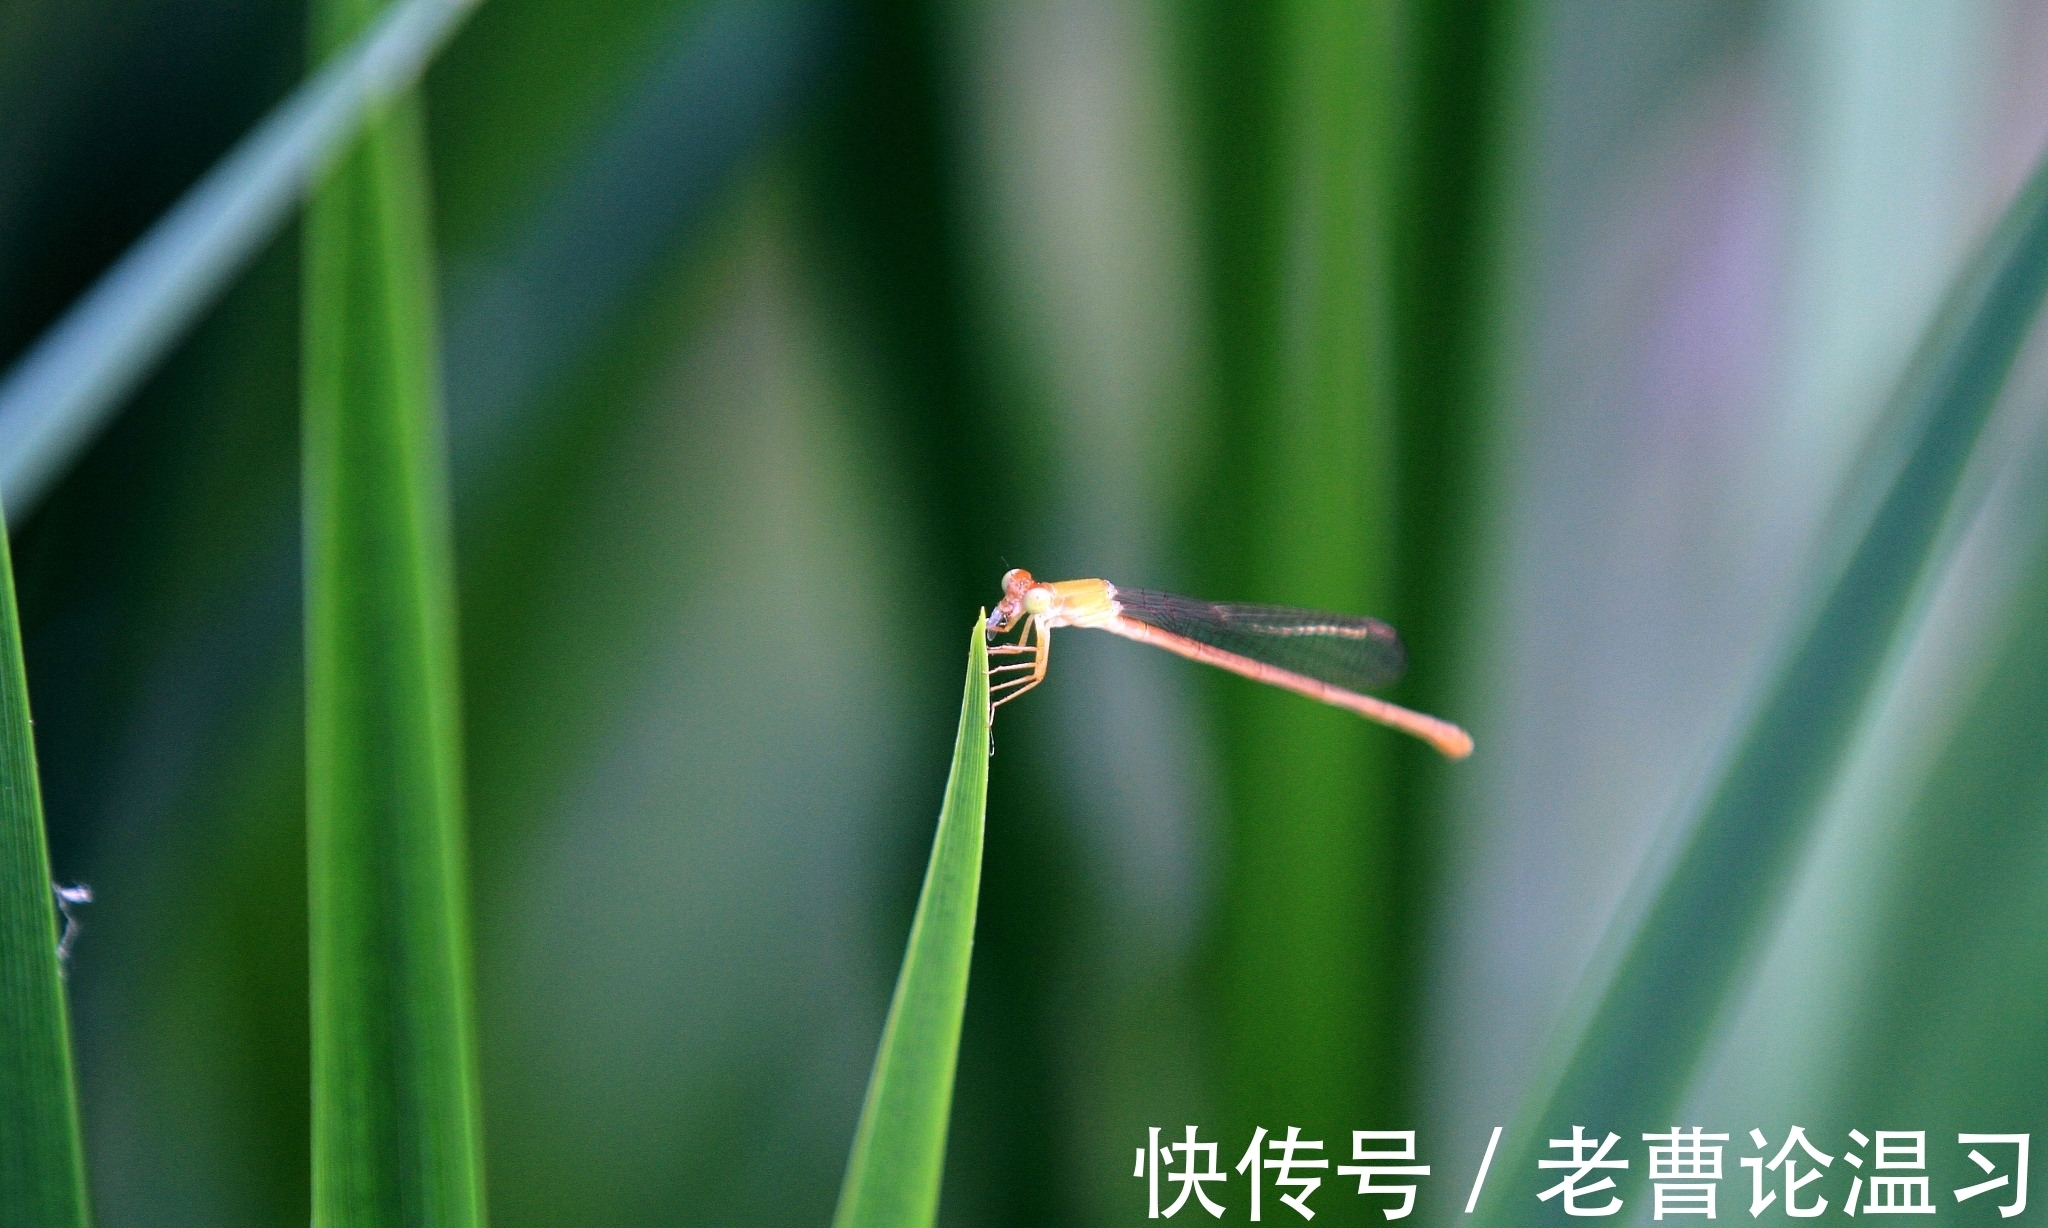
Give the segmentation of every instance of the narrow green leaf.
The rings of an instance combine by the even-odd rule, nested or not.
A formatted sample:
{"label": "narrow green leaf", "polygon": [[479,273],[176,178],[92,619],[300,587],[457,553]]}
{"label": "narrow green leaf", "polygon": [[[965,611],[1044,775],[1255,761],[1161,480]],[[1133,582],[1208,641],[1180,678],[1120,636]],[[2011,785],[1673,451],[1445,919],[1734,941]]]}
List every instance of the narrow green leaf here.
{"label": "narrow green leaf", "polygon": [[25,515],[102,430],[127,397],[270,238],[366,115],[410,86],[479,0],[404,0],[283,102],[179,200],[0,380],[0,494],[15,516]]}
{"label": "narrow green leaf", "polygon": [[[2043,163],[1955,286],[1858,464],[1834,527],[1809,618],[1704,802],[1691,834],[1621,950],[1606,991],[1565,1059],[1552,1092],[1526,1121],[1548,1127],[1577,1122],[1595,1131],[1653,1122],[1666,1124],[1706,1047],[1705,1040],[1756,939],[1784,900],[1797,855],[1815,830],[1842,759],[1902,633],[1920,580],[1940,557],[1943,524],[1952,513],[1965,468],[2048,288],[2048,163]],[[1525,1148],[1542,1131],[1522,1130]]]}
{"label": "narrow green leaf", "polygon": [[57,949],[57,929],[10,557],[5,533],[0,531],[0,1228],[85,1228],[89,1217],[66,1004]]}
{"label": "narrow green leaf", "polygon": [[[1211,4],[1188,8],[1205,153],[1207,232],[1217,376],[1210,478],[1188,509],[1188,534],[1214,562],[1200,586],[1212,596],[1392,615],[1397,502],[1392,157],[1400,117],[1397,23],[1391,9],[1330,0],[1275,5]],[[1338,1123],[1391,1112],[1402,1067],[1400,1006],[1414,973],[1399,940],[1408,874],[1394,814],[1390,766],[1414,750],[1344,714],[1235,679],[1218,678],[1230,813],[1217,880],[1215,1028],[1227,1134],[1283,1120]]]}
{"label": "narrow green leaf", "polygon": [[[483,1218],[469,979],[451,548],[436,388],[434,308],[423,136],[417,102],[408,97],[372,124],[313,202],[305,240],[304,453],[311,1012],[313,1224],[477,1226]],[[373,16],[375,0],[313,0],[310,23],[317,53],[334,50]]]}
{"label": "narrow green leaf", "polygon": [[940,1193],[946,1139],[978,903],[990,743],[986,645],[979,617],[972,635],[965,693],[945,800],[898,982],[869,1084],[834,1220],[834,1228],[916,1228],[934,1223]]}
{"label": "narrow green leaf", "polygon": [[[2048,817],[2048,657],[2048,462],[2037,440],[2018,458],[2009,508],[1988,507],[1987,520],[2004,520],[1999,547],[2010,591],[1972,592],[1994,614],[1981,625],[1982,664],[1968,672],[1966,699],[1909,800],[1894,845],[1875,832],[1865,840],[1885,855],[1873,872],[1849,875],[1847,941],[1824,946],[1826,935],[1804,934],[1815,965],[1858,972],[1850,998],[1857,1017],[1852,1025],[1819,1038],[1791,1023],[1776,1039],[1799,1054],[1827,1048],[1827,1061],[1813,1063],[1813,1085],[1788,1087],[1785,1099],[1813,1103],[1817,1093],[1831,1097],[1835,1120],[2028,1120],[2042,1101],[2044,1055],[2030,1040],[2048,1014],[2048,973],[2038,955],[2048,931],[2048,848],[2040,838]],[[1796,1010],[1784,1013],[1803,1023],[1812,1017]]]}

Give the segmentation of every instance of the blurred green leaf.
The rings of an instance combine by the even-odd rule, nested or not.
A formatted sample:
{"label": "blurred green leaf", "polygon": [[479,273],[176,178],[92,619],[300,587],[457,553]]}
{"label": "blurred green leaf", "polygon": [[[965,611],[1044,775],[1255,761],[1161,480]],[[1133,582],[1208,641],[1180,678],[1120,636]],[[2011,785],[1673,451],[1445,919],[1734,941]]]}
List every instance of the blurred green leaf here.
{"label": "blurred green leaf", "polygon": [[57,947],[56,918],[9,550],[0,532],[0,1140],[0,1226],[7,1228],[82,1228],[90,1221],[65,995]]}
{"label": "blurred green leaf", "polygon": [[[484,1220],[470,1003],[452,555],[437,395],[433,281],[424,145],[417,101],[407,98],[375,122],[315,199],[306,228],[304,386],[308,832],[312,1019],[313,1223],[471,1226]],[[375,5],[358,0],[315,0],[311,25],[316,51],[331,52],[373,16]]]}
{"label": "blurred green leaf", "polygon": [[[1469,718],[1454,709],[1472,698],[1455,684],[1474,601],[1484,584],[1477,544],[1496,492],[1488,479],[1497,413],[1489,392],[1497,361],[1494,230],[1501,147],[1516,103],[1509,67],[1531,4],[1477,0],[1414,0],[1402,32],[1408,86],[1395,176],[1395,368],[1398,462],[1394,592],[1389,610],[1408,648],[1410,669],[1399,695],[1409,705],[1456,721]],[[1396,778],[1396,857],[1411,868],[1421,864],[1442,808],[1436,792],[1447,778],[1441,765],[1431,764]]]}
{"label": "blurred green leaf", "polygon": [[936,1219],[978,901],[990,747],[986,639],[979,616],[972,633],[965,692],[948,786],[903,963],[861,1113],[833,1228],[917,1228]]}
{"label": "blurred green leaf", "polygon": [[[1798,855],[1818,825],[1855,730],[1883,695],[1880,684],[1925,577],[1940,563],[1965,470],[2048,287],[2048,163],[2042,164],[1954,287],[1856,465],[1815,567],[1808,615],[1703,801],[1689,837],[1619,946],[1606,988],[1547,1089],[1538,1087],[1523,1116],[1530,1126],[1578,1122],[1597,1130],[1629,1122],[1667,1122],[1703,1055],[1724,999],[1736,988],[1757,939],[1788,901]],[[1542,1130],[1520,1130],[1523,1148],[1534,1147]],[[1525,1161],[1505,1156],[1510,1172],[1526,1167]]]}
{"label": "blurred green leaf", "polygon": [[52,328],[0,383],[0,488],[17,515],[25,515],[99,433],[140,383],[288,218],[293,207],[367,115],[410,86],[479,0],[404,0],[280,105],[194,186]]}
{"label": "blurred green leaf", "polygon": [[[1962,1128],[2024,1129],[2039,1110],[2042,1066],[2039,1037],[2048,1013],[2048,972],[2039,957],[2048,929],[2048,848],[2040,838],[2048,812],[2048,753],[2040,734],[2048,722],[2048,514],[2048,461],[2038,434],[2008,480],[2011,507],[1986,509],[2011,538],[1994,548],[2012,578],[2006,593],[1972,590],[1966,599],[1988,616],[1981,628],[1982,664],[1965,671],[1966,692],[1953,723],[1937,722],[1943,741],[1910,797],[1897,838],[1865,832],[1876,865],[1852,863],[1845,892],[1832,898],[1849,940],[1827,951],[1829,962],[1858,978],[1845,997],[1853,1012],[1831,1036],[1802,1016],[1776,1043],[1801,1054],[1829,1045],[1840,1057],[1808,1066],[1847,1121],[1908,1120]],[[1911,734],[1926,736],[1925,712],[1911,708],[1901,721]]]}
{"label": "blurred green leaf", "polygon": [[[1391,615],[1397,454],[1393,393],[1391,153],[1399,130],[1393,16],[1382,10],[1342,2],[1276,6],[1206,5],[1192,30],[1205,145],[1208,246],[1217,370],[1213,477],[1192,509],[1190,532],[1213,557],[1203,595]],[[1221,1079],[1233,1133],[1285,1121],[1332,1127],[1388,1105],[1400,1065],[1394,1043],[1405,971],[1396,937],[1405,876],[1397,862],[1387,765],[1418,748],[1343,713],[1234,679],[1214,679],[1222,695],[1230,809],[1220,882],[1216,976]]]}

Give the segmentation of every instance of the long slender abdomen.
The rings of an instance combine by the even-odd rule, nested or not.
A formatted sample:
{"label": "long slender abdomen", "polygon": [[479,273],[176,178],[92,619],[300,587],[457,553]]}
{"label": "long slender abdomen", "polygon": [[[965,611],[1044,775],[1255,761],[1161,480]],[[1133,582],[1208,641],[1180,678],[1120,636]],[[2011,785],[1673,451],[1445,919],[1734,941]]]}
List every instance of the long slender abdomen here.
{"label": "long slender abdomen", "polygon": [[1459,726],[1369,695],[1365,695],[1220,648],[1120,615],[1097,625],[1122,637],[1158,647],[1195,661],[1219,667],[1266,684],[1277,686],[1350,711],[1366,718],[1420,738],[1451,759],[1463,759],[1473,751],[1472,737]]}

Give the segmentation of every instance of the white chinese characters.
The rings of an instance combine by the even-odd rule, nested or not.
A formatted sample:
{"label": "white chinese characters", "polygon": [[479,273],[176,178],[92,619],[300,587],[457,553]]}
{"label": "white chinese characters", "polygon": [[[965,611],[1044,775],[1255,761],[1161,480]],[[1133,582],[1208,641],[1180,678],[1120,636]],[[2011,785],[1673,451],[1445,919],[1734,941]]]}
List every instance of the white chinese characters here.
{"label": "white chinese characters", "polygon": [[[1925,1130],[1848,1130],[1842,1136],[1794,1123],[1775,1139],[1758,1127],[1744,1132],[1755,1153],[1738,1161],[1750,1173],[1748,1218],[1818,1219],[1825,1216],[1930,1215],[1996,1193],[1964,1211],[2013,1218],[2027,1209],[2030,1133],[1957,1133],[1957,1151],[1949,1152]],[[1640,1134],[1647,1162],[1637,1170],[1620,1134],[1573,1123],[1568,1137],[1532,1138],[1526,1146],[1547,1141],[1549,1154],[1535,1157],[1540,1182],[1495,1197],[1525,1198],[1533,1187],[1537,1201],[1566,1217],[1612,1218],[1642,1189],[1630,1180],[1647,1180],[1653,1221],[1682,1216],[1718,1219],[1729,1134],[1693,1125]],[[1240,1175],[1250,1186],[1239,1208],[1253,1223],[1286,1209],[1306,1222],[1318,1214],[1312,1202],[1334,1167],[1323,1139],[1303,1137],[1302,1127],[1256,1128],[1232,1170],[1223,1169],[1222,1147],[1189,1125],[1177,1141],[1163,1142],[1161,1127],[1149,1128],[1147,1144],[1138,1149],[1134,1176],[1147,1181],[1149,1217],[1170,1219],[1192,1204],[1216,1219],[1225,1217],[1227,1184]],[[1415,1214],[1422,1179],[1432,1175],[1432,1165],[1419,1163],[1416,1130],[1353,1130],[1348,1163],[1334,1163],[1335,1177],[1356,1179],[1356,1190],[1390,1222]],[[1466,1153],[1471,1181],[1462,1213],[1474,1215],[1504,1129],[1495,1126],[1483,1149]]]}
{"label": "white chinese characters", "polygon": [[[1415,1131],[1353,1131],[1353,1159],[1374,1162],[1366,1165],[1342,1165],[1336,1171],[1343,1176],[1357,1176],[1360,1195],[1392,1194],[1401,1198],[1398,1206],[1384,1209],[1384,1217],[1389,1220],[1405,1218],[1412,1213],[1417,1187],[1413,1184],[1375,1184],[1376,1177],[1413,1177],[1430,1175],[1431,1166],[1407,1163],[1415,1159]],[[1400,1141],[1399,1147],[1367,1149],[1367,1142],[1391,1142]],[[1402,1161],[1392,1165],[1388,1161]]]}
{"label": "white chinese characters", "polygon": [[1614,1215],[1622,1206],[1622,1200],[1616,1196],[1599,1205],[1580,1204],[1580,1199],[1613,1188],[1616,1183],[1612,1177],[1603,1176],[1595,1183],[1579,1185],[1594,1169],[1626,1169],[1629,1163],[1626,1159],[1611,1159],[1608,1154],[1620,1136],[1610,1132],[1588,1156],[1587,1151],[1597,1145],[1585,1137],[1583,1125],[1573,1125],[1571,1139],[1550,1139],[1550,1148],[1571,1150],[1571,1158],[1567,1160],[1540,1160],[1539,1169],[1569,1169],[1574,1170],[1557,1184],[1539,1193],[1539,1200],[1546,1201],[1563,1194],[1565,1212],[1570,1216],[1593,1217]]}
{"label": "white chinese characters", "polygon": [[[1300,1127],[1287,1127],[1283,1138],[1260,1126],[1231,1172],[1219,1169],[1217,1142],[1201,1142],[1197,1127],[1187,1126],[1182,1140],[1161,1146],[1162,1128],[1149,1127],[1147,1144],[1137,1149],[1134,1176],[1148,1181],[1148,1218],[1173,1218],[1193,1199],[1201,1209],[1220,1219],[1227,1208],[1211,1196],[1208,1186],[1229,1181],[1233,1171],[1247,1178],[1249,1219],[1255,1223],[1264,1220],[1266,1187],[1271,1184],[1282,1205],[1307,1221],[1317,1213],[1308,1200],[1317,1192],[1330,1165],[1323,1140],[1302,1138]],[[1418,1186],[1412,1183],[1380,1182],[1376,1178],[1425,1177],[1432,1171],[1429,1165],[1416,1164],[1416,1131],[1353,1131],[1351,1159],[1367,1162],[1338,1166],[1339,1175],[1357,1178],[1361,1195],[1395,1197],[1399,1202],[1381,1209],[1386,1220],[1406,1218],[1412,1213]],[[1161,1186],[1180,1185],[1178,1195]]]}
{"label": "white chinese characters", "polygon": [[[1963,1133],[1958,1135],[1958,1145],[1987,1144],[2011,1145],[2016,1147],[2016,1179],[2011,1182],[2013,1189],[2010,1202],[1998,1206],[2000,1216],[2008,1218],[2020,1214],[2026,1207],[2030,1134],[1977,1134]],[[2001,1174],[1993,1178],[1952,1192],[1956,1200],[1962,1202],[1988,1192],[2009,1186],[2008,1174]],[[1974,1146],[1968,1154],[1968,1159],[1986,1174],[1993,1173],[1998,1166]]]}
{"label": "white chinese characters", "polygon": [[1675,1126],[1666,1134],[1643,1134],[1644,1141],[1650,1142],[1649,1156],[1654,1195],[1654,1219],[1659,1220],[1673,1214],[1696,1214],[1716,1219],[1716,1192],[1723,1173],[1721,1143],[1730,1139],[1728,1133],[1704,1133],[1700,1125],[1685,1129]]}

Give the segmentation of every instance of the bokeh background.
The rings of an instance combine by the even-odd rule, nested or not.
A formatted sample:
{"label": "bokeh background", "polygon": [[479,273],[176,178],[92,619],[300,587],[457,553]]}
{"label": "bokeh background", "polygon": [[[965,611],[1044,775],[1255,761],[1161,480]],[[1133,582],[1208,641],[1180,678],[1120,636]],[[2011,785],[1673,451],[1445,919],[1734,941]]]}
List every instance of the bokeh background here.
{"label": "bokeh background", "polygon": [[[822,1224],[829,1218],[952,751],[963,634],[1006,568],[1380,614],[1404,629],[1414,664],[1396,698],[1466,724],[1480,750],[1459,766],[1352,718],[1108,638],[1063,632],[1052,679],[997,725],[984,888],[942,1215],[947,1224],[1130,1223],[1145,1216],[1130,1160],[1147,1127],[1198,1125],[1233,1161],[1256,1125],[1344,1143],[1350,1129],[1421,1129],[1424,1221],[1454,1221],[1489,1128],[1524,1123],[1799,625],[1844,485],[1948,287],[2048,145],[2048,11],[2035,4],[1110,0],[488,0],[426,81],[460,576],[477,977],[491,1213],[498,1224]],[[70,976],[96,1212],[105,1226],[290,1224],[307,1214],[306,1021],[298,525],[296,233],[281,235],[46,500],[9,510],[56,874],[96,890]],[[2048,1079],[2048,745],[2042,360],[2030,340],[1868,710],[1688,1060],[1685,1118],[1731,1133],[1895,1129],[2038,1132]],[[0,1],[0,354],[10,361],[303,73],[300,8],[271,0]],[[1517,1218],[1563,1221],[1521,1170],[1494,1177]],[[1382,1222],[1337,1181],[1313,1200],[1327,1223]],[[1648,1219],[1641,1146],[1629,1141],[1628,1216]],[[1749,1195],[1731,1152],[1723,1216]],[[1969,1171],[1936,1146],[1937,1189]]]}

